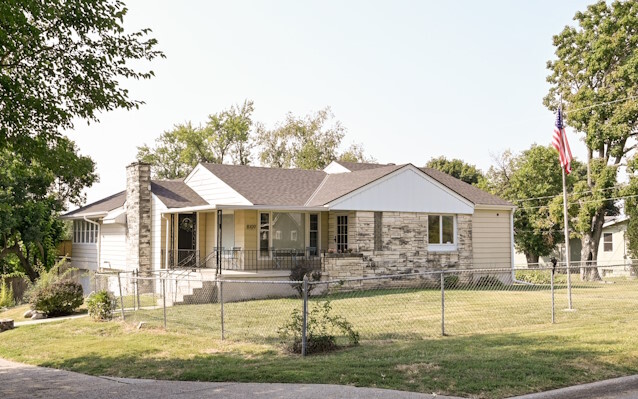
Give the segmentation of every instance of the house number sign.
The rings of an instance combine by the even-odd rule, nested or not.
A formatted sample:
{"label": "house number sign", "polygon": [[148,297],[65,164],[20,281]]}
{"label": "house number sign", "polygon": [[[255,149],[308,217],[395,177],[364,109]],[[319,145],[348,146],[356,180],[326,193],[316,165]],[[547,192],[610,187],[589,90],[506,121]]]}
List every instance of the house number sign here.
{"label": "house number sign", "polygon": [[255,230],[256,228],[256,224],[248,224],[250,225],[246,225],[246,229],[249,230]]}

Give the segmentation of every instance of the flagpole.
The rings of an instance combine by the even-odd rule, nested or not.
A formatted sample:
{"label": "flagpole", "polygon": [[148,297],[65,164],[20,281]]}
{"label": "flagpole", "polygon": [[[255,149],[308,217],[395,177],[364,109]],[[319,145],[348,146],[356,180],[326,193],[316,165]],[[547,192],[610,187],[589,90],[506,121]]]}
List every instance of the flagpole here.
{"label": "flagpole", "polygon": [[572,310],[571,280],[570,261],[569,233],[568,216],[568,210],[566,178],[565,167],[561,167],[562,171],[563,194],[564,216],[564,224],[565,246],[565,257],[567,268],[567,281],[568,303],[568,310]]}

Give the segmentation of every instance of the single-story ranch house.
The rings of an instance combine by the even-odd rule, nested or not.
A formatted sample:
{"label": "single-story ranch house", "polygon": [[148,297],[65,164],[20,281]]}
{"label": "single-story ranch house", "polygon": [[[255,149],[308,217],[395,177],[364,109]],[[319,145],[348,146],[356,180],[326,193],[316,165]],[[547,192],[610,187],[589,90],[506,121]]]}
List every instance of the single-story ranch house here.
{"label": "single-story ranch house", "polygon": [[339,162],[335,160],[323,170],[302,170],[199,163],[186,178],[178,180],[152,180],[150,164],[135,162],[126,167],[126,190],[63,215],[63,219],[74,220],[72,266],[81,269],[111,268],[121,270],[138,270],[142,273],[183,268],[216,271],[228,278],[288,277],[290,267],[302,261],[321,267],[325,278],[337,278],[417,272],[445,268],[476,268],[511,267],[513,263],[513,205],[437,170],[406,165]]}

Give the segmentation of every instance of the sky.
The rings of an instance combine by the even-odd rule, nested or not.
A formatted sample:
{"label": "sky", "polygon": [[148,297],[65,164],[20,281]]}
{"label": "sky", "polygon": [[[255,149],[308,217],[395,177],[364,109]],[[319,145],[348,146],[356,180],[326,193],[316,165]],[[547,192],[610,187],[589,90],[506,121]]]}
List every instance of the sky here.
{"label": "sky", "polygon": [[[519,153],[534,144],[548,145],[551,140],[555,116],[541,104],[548,90],[546,62],[555,56],[551,37],[573,23],[573,15],[593,1],[460,1],[189,1],[127,0],[126,29],[151,28],[167,58],[135,65],[141,70],[152,69],[156,76],[150,80],[121,82],[132,98],[146,102],[138,110],[113,110],[100,115],[100,122],[89,125],[80,119],[68,134],[77,144],[81,153],[95,159],[100,180],[86,191],[89,203],[125,189],[125,166],[136,160],[137,146],[154,143],[155,139],[178,123],[204,124],[208,116],[249,99],[255,103],[254,120],[272,128],[290,112],[301,117],[328,106],[347,131],[342,146],[362,142],[367,154],[382,163],[412,163],[420,167],[433,157],[459,158],[486,171],[493,162],[492,157],[508,149]],[[568,128],[568,136],[575,158],[585,159],[585,147],[581,136]]]}

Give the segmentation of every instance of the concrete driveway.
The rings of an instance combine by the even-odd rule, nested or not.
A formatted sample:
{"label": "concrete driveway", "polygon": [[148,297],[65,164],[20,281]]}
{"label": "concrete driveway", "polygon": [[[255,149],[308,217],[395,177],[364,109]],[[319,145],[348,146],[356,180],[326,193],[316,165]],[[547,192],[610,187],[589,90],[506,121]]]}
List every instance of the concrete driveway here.
{"label": "concrete driveway", "polygon": [[146,399],[178,398],[183,399],[210,398],[229,398],[298,399],[302,398],[315,399],[342,398],[365,399],[446,399],[455,399],[451,397],[369,388],[359,388],[348,386],[312,384],[277,384],[192,382],[144,380],[89,376],[72,372],[25,365],[0,359],[0,398],[5,399],[29,398],[64,399],[93,399],[97,398]]}

